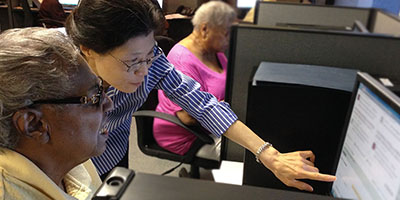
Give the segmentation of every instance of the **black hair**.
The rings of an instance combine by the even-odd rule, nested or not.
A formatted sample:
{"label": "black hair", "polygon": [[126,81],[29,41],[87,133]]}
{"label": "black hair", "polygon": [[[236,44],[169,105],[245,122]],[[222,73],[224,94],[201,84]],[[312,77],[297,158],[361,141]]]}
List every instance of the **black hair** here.
{"label": "black hair", "polygon": [[67,33],[72,39],[77,46],[82,45],[95,51],[102,54],[106,53],[122,45],[131,38],[142,35],[147,36],[150,32],[155,30],[164,23],[162,15],[157,9],[151,1],[147,0],[81,0],[80,4],[75,8],[67,19],[66,24],[66,29]]}

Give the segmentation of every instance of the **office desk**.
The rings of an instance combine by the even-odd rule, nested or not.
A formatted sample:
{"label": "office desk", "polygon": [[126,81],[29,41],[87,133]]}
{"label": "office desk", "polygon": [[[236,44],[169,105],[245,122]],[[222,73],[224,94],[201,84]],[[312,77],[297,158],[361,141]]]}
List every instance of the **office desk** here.
{"label": "office desk", "polygon": [[120,200],[159,200],[157,199],[167,200],[171,199],[176,200],[219,200],[223,199],[234,200],[256,200],[260,199],[265,200],[324,200],[335,199],[332,197],[305,193],[280,190],[249,186],[242,186],[218,183],[205,180],[199,180],[184,178],[171,177],[139,173],[136,174]]}

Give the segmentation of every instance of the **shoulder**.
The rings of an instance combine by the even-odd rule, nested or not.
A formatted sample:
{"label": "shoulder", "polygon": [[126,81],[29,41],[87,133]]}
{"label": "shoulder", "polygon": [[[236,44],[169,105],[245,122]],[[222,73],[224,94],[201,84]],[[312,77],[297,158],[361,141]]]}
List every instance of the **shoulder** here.
{"label": "shoulder", "polygon": [[186,47],[185,47],[179,43],[177,43],[170,51],[167,57],[169,60],[181,57],[188,54],[189,52]]}
{"label": "shoulder", "polygon": [[195,55],[184,46],[180,44],[177,44],[170,52],[167,58],[177,69],[182,70],[185,68],[191,68],[195,67],[200,64],[200,62]]}

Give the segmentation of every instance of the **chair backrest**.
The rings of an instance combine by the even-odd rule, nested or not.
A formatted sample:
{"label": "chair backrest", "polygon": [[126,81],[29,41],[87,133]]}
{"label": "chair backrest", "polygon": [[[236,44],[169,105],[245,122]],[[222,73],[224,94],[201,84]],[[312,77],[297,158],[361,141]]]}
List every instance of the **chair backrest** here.
{"label": "chair backrest", "polygon": [[40,23],[47,28],[51,28],[64,27],[67,16],[63,7],[58,0],[43,0],[40,7],[38,17]]}
{"label": "chair backrest", "polygon": [[168,33],[168,37],[169,37],[178,42],[189,35],[192,31],[193,30],[193,26],[191,22],[191,18],[176,18],[178,19],[173,19],[167,20],[169,24]]}
{"label": "chair backrest", "polygon": [[[136,117],[137,133],[138,144],[139,148],[144,154],[161,158],[166,159],[182,162],[184,161],[189,162],[191,161],[185,160],[185,157],[177,154],[174,154],[166,150],[159,146],[155,139],[153,135],[153,125],[154,117]],[[152,90],[149,94],[146,101],[139,110],[150,110],[154,111],[158,103],[158,90]]]}
{"label": "chair backrest", "polygon": [[[154,115],[150,116],[143,116],[145,115],[137,116],[134,114],[136,122],[137,130],[137,137],[139,149],[145,154],[150,156],[154,156],[160,158],[189,164],[203,167],[208,169],[212,169],[219,168],[220,164],[220,161],[211,160],[197,157],[195,156],[198,151],[205,143],[204,141],[213,140],[207,135],[203,135],[201,139],[197,138],[187,153],[183,155],[176,154],[168,151],[159,146],[154,138],[153,133],[153,125]],[[139,110],[140,112],[149,110],[154,111],[158,103],[158,91],[153,89],[149,94],[146,102],[142,106]],[[199,128],[189,127],[193,131],[200,133]],[[164,113],[157,113],[160,114],[169,115]],[[175,119],[177,117],[171,116]]]}
{"label": "chair backrest", "polygon": [[[140,150],[144,153],[148,155],[157,156],[158,158],[158,154],[157,151],[162,151],[163,149],[157,145],[156,141],[153,135],[153,124],[154,118],[148,117],[144,118],[136,118],[138,145]],[[141,110],[155,110],[156,107],[158,103],[158,97],[157,90],[152,90],[149,94],[147,99],[145,103],[138,109]]]}
{"label": "chair backrest", "polygon": [[138,110],[155,110],[158,104],[158,90],[153,89],[148,95],[148,96],[145,102]]}
{"label": "chair backrest", "polygon": [[20,3],[23,9],[24,17],[24,27],[32,27],[34,24],[34,18],[29,5],[27,1],[28,0],[20,0]]}
{"label": "chair backrest", "polygon": [[161,48],[166,56],[167,56],[169,52],[176,43],[176,41],[169,37],[165,36],[155,36],[155,40],[157,41],[159,47],[161,47]]}

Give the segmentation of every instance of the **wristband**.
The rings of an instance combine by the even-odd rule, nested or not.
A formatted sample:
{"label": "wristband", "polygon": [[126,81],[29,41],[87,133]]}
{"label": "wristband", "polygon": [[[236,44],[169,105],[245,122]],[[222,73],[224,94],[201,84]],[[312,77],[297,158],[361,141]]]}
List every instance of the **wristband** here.
{"label": "wristband", "polygon": [[260,146],[255,155],[256,161],[256,162],[261,163],[261,161],[259,159],[260,154],[266,149],[272,146],[272,144],[268,142],[266,142],[261,146]]}

